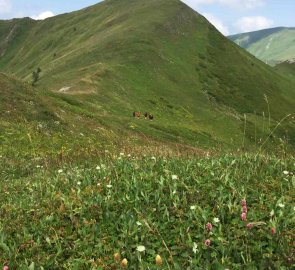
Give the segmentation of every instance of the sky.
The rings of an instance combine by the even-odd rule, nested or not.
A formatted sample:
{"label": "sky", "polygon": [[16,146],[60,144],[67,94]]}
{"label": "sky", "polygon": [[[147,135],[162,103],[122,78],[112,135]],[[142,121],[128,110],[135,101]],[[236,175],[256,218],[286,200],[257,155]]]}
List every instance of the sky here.
{"label": "sky", "polygon": [[[203,15],[221,32],[225,35],[252,31],[280,26],[295,27],[295,0],[181,0]],[[63,13],[70,12],[76,10],[101,2],[100,0],[12,0],[0,0],[0,19],[7,19],[23,17],[30,17],[34,19],[42,19]]]}

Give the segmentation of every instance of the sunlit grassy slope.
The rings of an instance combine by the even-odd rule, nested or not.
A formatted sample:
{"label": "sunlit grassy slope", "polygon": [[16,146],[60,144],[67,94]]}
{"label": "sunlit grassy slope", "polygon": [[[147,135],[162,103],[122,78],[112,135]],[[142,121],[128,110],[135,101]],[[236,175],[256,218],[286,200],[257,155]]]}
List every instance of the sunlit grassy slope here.
{"label": "sunlit grassy slope", "polygon": [[[76,117],[82,116],[81,123],[88,117],[93,122],[121,137],[122,132],[144,138],[145,143],[151,141],[170,142],[207,148],[235,148],[245,145],[251,147],[263,141],[277,122],[288,114],[294,113],[295,95],[295,85],[274,72],[271,68],[257,60],[224,37],[201,16],[178,0],[153,0],[149,1],[135,0],[107,0],[97,5],[75,12],[58,16],[41,21],[34,21],[27,18],[19,20],[1,21],[0,26],[0,70],[30,82],[32,72],[40,67],[42,72],[35,90],[59,121],[69,125],[76,125],[77,130],[85,124],[77,125]],[[279,138],[288,138],[290,143],[294,143],[294,121],[288,118],[286,128],[274,133],[271,139]],[[130,117],[133,110],[148,111],[155,115],[155,121],[134,120]],[[58,109],[61,102],[65,113],[73,116],[64,118]],[[269,102],[270,116],[265,96]],[[244,113],[247,117],[245,129]]]}
{"label": "sunlit grassy slope", "polygon": [[241,47],[246,49],[252,54],[263,61],[271,65],[274,65],[280,62],[295,59],[295,28],[278,27],[278,28],[267,29],[258,31],[240,34],[235,35],[228,37],[232,40],[237,43]]}
{"label": "sunlit grassy slope", "polygon": [[[28,18],[0,22],[0,71],[0,108],[0,269],[7,265],[9,269],[94,270],[122,269],[119,261],[114,261],[113,254],[118,253],[129,262],[128,269],[288,269],[294,265],[292,245],[294,230],[294,164],[295,130],[294,114],[295,92],[293,80],[280,74],[255,58],[224,37],[201,16],[177,0],[108,0],[80,11],[51,18],[44,21],[34,21]],[[133,110],[149,111],[156,117],[153,121],[132,118]],[[42,70],[36,86],[31,86],[31,75],[39,66]],[[276,156],[258,152],[259,147],[274,151]],[[156,253],[162,256],[163,264],[155,266]],[[241,211],[247,211],[246,220],[241,219]],[[241,200],[246,200],[247,208],[242,209]],[[242,150],[255,150],[254,154],[246,153]],[[277,124],[283,118],[282,126]]]}

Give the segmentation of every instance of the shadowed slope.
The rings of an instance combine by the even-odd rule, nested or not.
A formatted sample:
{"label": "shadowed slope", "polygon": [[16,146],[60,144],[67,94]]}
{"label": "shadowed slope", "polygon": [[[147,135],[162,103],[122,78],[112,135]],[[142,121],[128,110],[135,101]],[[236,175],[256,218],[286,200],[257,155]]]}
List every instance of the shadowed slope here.
{"label": "shadowed slope", "polygon": [[287,62],[283,62],[275,66],[275,70],[282,74],[282,75],[286,75],[290,78],[291,78],[295,79],[295,62],[291,62],[285,61]]}

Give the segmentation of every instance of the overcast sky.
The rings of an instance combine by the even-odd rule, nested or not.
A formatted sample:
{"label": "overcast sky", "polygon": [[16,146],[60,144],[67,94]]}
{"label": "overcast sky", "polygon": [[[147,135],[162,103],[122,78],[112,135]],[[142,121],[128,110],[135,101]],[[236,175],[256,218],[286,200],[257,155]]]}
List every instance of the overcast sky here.
{"label": "overcast sky", "polygon": [[[226,35],[280,26],[284,26],[295,27],[295,0],[181,0],[206,17],[221,32]],[[0,19],[8,19],[16,17],[31,17],[35,19],[41,19],[62,13],[73,11],[100,2],[100,0],[12,0],[0,0]]]}

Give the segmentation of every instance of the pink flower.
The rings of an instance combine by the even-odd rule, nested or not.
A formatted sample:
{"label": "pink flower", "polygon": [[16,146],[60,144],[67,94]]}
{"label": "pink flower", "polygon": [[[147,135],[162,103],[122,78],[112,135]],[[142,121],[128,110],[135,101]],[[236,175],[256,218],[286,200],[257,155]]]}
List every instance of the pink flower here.
{"label": "pink flower", "polygon": [[242,213],[247,213],[247,206],[243,206],[242,211]]}
{"label": "pink flower", "polygon": [[205,246],[209,247],[211,244],[211,240],[210,239],[206,239],[205,242]]}
{"label": "pink flower", "polygon": [[241,216],[242,221],[246,221],[247,217],[246,213],[242,213]]}
{"label": "pink flower", "polygon": [[210,232],[213,228],[213,227],[211,223],[207,223],[206,226],[207,231]]}
{"label": "pink flower", "polygon": [[6,264],[6,266],[4,266],[3,270],[9,270],[9,268]]}
{"label": "pink flower", "polygon": [[248,223],[247,226],[248,229],[252,229],[254,226],[254,224],[252,223]]}
{"label": "pink flower", "polygon": [[274,235],[276,234],[276,228],[272,227],[271,230],[271,234]]}
{"label": "pink flower", "polygon": [[243,206],[247,206],[247,204],[246,199],[242,199],[244,200],[241,200],[241,205]]}

